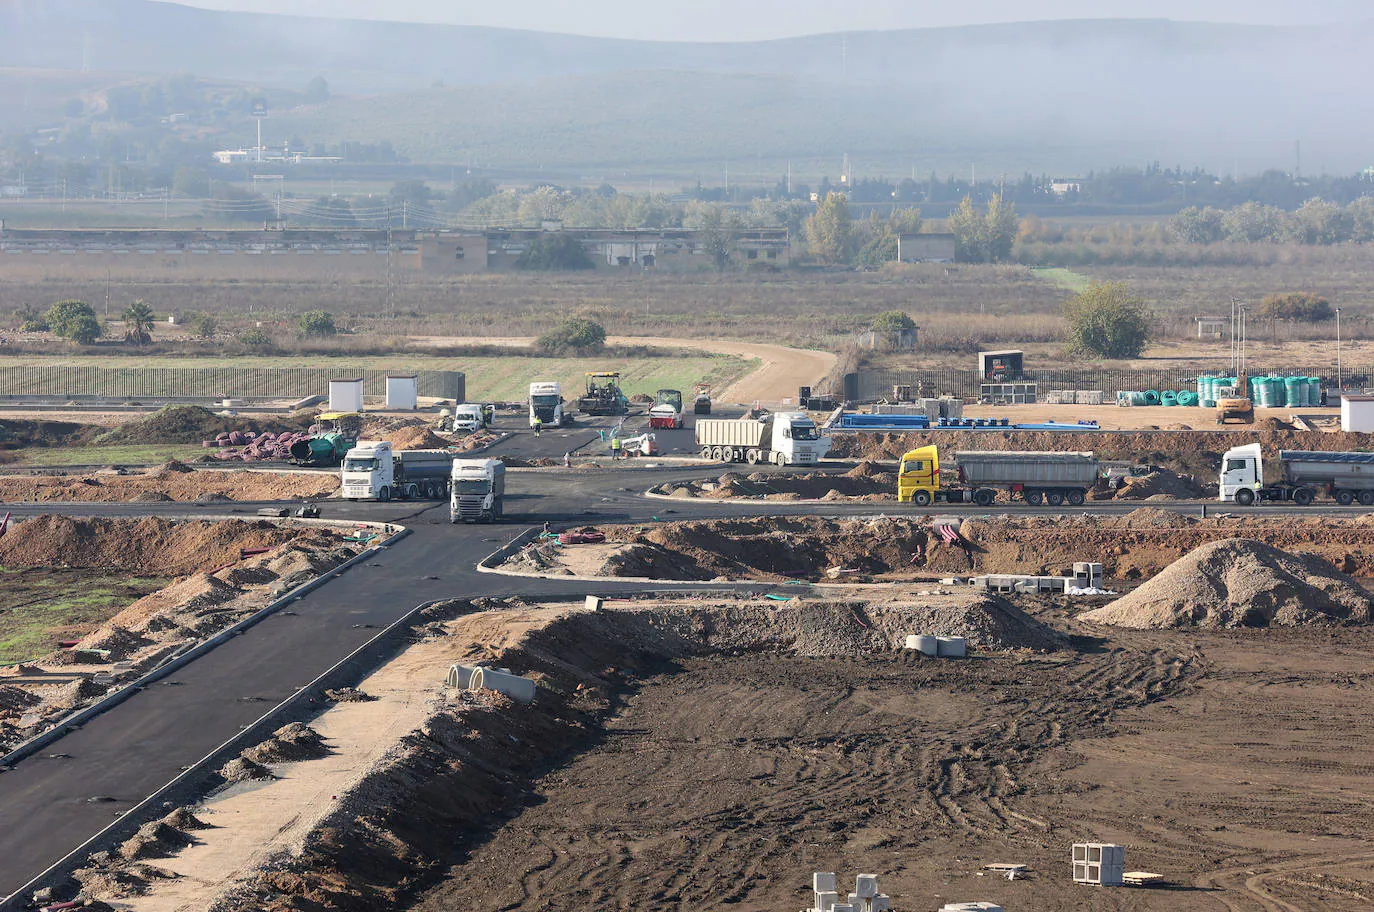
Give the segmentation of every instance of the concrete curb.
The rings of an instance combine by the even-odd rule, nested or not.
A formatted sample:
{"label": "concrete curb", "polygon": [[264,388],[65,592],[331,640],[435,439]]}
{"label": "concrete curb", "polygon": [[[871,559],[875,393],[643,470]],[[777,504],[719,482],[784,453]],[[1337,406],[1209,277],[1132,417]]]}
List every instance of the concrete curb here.
{"label": "concrete curb", "polygon": [[[29,757],[59,740],[72,730],[122,703],[147,686],[176,671],[294,601],[313,591],[340,574],[411,534],[411,529],[397,526],[401,530],[378,545],[369,546],[353,558],[325,573],[290,590],[264,607],[212,636],[193,645],[167,659],[160,665],[93,704],[77,711],[59,721],[42,733],[18,745],[0,758],[0,771]],[[338,524],[337,521],[313,521],[328,524]]]}
{"label": "concrete curb", "polygon": [[[301,716],[299,709],[306,703],[323,703],[325,690],[352,681],[364,671],[374,667],[385,653],[384,646],[428,607],[449,599],[440,599],[418,605],[246,727],[221,744],[156,791],[125,812],[111,824],[0,901],[0,912],[16,912],[29,908],[28,897],[36,890],[61,884],[92,853],[113,847],[131,836],[145,823],[164,815],[166,804],[178,805],[199,798],[204,792],[204,780],[211,771],[245,748],[260,741],[292,716]],[[396,540],[409,534],[407,530],[391,539]],[[319,712],[311,712],[305,718],[312,718]]]}
{"label": "concrete curb", "polygon": [[478,572],[489,573],[502,573],[496,568],[502,563],[540,535],[542,530],[534,527],[530,527],[519,534],[505,545],[483,558],[477,565]]}

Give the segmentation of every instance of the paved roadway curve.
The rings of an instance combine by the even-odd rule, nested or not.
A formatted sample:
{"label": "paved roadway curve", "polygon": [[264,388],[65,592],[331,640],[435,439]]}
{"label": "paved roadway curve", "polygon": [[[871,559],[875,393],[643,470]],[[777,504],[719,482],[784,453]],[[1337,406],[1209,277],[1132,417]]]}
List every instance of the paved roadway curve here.
{"label": "paved roadway curve", "polygon": [[[508,477],[507,524],[495,526],[451,526],[444,505],[326,503],[326,518],[374,520],[406,524],[414,534],[272,616],[61,739],[47,750],[0,774],[0,897],[10,893],[78,846],[159,787],[418,604],[438,598],[515,595],[539,597],[630,592],[643,586],[632,583],[545,580],[476,573],[475,564],[527,526],[549,521],[559,525],[756,515],[863,515],[896,508],[871,505],[764,503],[734,507],[645,499],[641,493],[653,481],[715,474],[719,466],[647,471],[625,467],[595,473],[517,472]],[[207,509],[181,504],[1,504],[19,517],[58,512],[70,515],[175,516],[226,512],[223,504]],[[524,434],[504,446],[524,456],[561,455],[571,439],[549,432],[538,440]],[[1089,504],[1083,511],[1116,515],[1139,508],[1134,504]],[[981,515],[989,511],[971,506],[939,507],[939,513]],[[1311,512],[1289,507],[1265,507],[1249,511],[1261,514]],[[1051,507],[997,511],[1047,515],[1064,512]],[[239,503],[231,511],[252,515],[257,505]],[[690,434],[683,439],[670,435],[672,447],[690,446]],[[1177,506],[1179,510],[1197,510],[1201,504]]]}

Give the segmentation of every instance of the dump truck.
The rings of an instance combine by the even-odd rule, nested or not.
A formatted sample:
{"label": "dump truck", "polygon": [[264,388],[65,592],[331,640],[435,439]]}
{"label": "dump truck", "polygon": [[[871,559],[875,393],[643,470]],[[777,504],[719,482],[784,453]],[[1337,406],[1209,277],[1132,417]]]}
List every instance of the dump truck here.
{"label": "dump truck", "polygon": [[1288,501],[1300,506],[1312,504],[1321,494],[1343,506],[1357,502],[1365,506],[1374,506],[1374,453],[1358,452],[1279,451],[1279,480],[1266,485],[1262,448],[1259,442],[1227,450],[1223,458],[1219,484],[1219,500],[1245,506],[1264,501]]}
{"label": "dump truck", "polygon": [[578,402],[578,411],[591,416],[615,416],[627,414],[629,409],[628,399],[620,389],[620,374],[616,372],[586,372],[586,393]]}
{"label": "dump truck", "polygon": [[698,419],[695,425],[695,438],[702,458],[728,463],[745,462],[749,464],[770,463],[781,465],[815,465],[830,449],[830,439],[821,435],[818,426],[803,412],[781,412],[754,419]]}
{"label": "dump truck", "polygon": [[683,395],[680,390],[670,389],[659,389],[657,393],[656,401],[649,411],[649,424],[652,429],[680,429],[684,426],[683,409]]}
{"label": "dump truck", "polygon": [[506,466],[500,459],[453,459],[450,478],[450,523],[492,522],[502,517]]}
{"label": "dump truck", "polygon": [[1075,506],[1083,504],[1088,490],[1102,475],[1102,465],[1092,452],[991,452],[969,451],[955,453],[955,471],[942,474],[937,446],[930,445],[913,449],[902,456],[898,478],[898,501],[924,506],[940,501],[951,503],[973,503],[983,506],[992,505],[998,490],[1007,490],[1014,496],[1019,494],[1027,504],[1059,506],[1065,503]]}
{"label": "dump truck", "polygon": [[544,427],[560,427],[572,424],[572,415],[564,409],[561,385],[559,381],[537,381],[531,383],[529,389],[529,425],[532,429],[537,423]]}
{"label": "dump truck", "polygon": [[364,500],[388,501],[396,499],[442,499],[447,498],[454,454],[446,450],[408,450],[394,451],[389,441],[359,441],[345,455],[341,470],[342,498],[349,501]]}

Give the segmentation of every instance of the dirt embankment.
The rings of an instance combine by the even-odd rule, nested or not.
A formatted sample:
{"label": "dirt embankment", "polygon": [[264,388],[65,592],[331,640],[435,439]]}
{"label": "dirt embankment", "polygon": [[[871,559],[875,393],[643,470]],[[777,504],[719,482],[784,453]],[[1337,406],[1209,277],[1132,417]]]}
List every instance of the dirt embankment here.
{"label": "dirt embankment", "polygon": [[0,464],[9,461],[10,451],[31,447],[76,447],[88,445],[97,437],[109,429],[97,425],[58,421],[7,419],[0,419]]}
{"label": "dirt embankment", "polygon": [[284,433],[305,430],[313,419],[313,412],[306,411],[284,418],[221,416],[203,407],[190,405],[170,405],[146,417],[126,422],[99,435],[93,442],[102,445],[128,443],[199,443],[237,431]]}
{"label": "dirt embankment", "polygon": [[1317,515],[1302,518],[1212,517],[1205,519],[1144,507],[1125,516],[1001,517],[940,521],[957,529],[964,543],[945,542],[928,517],[831,519],[815,517],[768,517],[602,527],[609,546],[598,546],[603,562],[599,567],[569,566],[568,548],[541,543],[512,556],[507,568],[553,574],[566,573],[673,580],[789,580],[860,582],[922,578],[948,574],[1014,573],[1067,574],[1076,561],[1101,561],[1109,577],[1120,580],[1148,579],[1195,547],[1243,535],[1289,551],[1315,554],[1353,576],[1374,577],[1374,518],[1334,519]]}
{"label": "dirt embankment", "polygon": [[336,474],[320,472],[252,472],[244,470],[198,471],[174,462],[143,472],[122,472],[110,470],[79,474],[23,475],[0,475],[0,502],[159,502],[272,501],[327,497],[338,492],[339,484]]}
{"label": "dirt embankment", "polygon": [[1098,623],[1137,628],[1298,626],[1315,623],[1368,623],[1374,610],[1374,597],[1354,579],[1313,554],[1290,554],[1261,542],[1245,539],[1228,539],[1201,546],[1176,561],[1138,589],[1104,607],[1083,614],[1082,619]]}
{"label": "dirt embankment", "polygon": [[1215,479],[1223,453],[1234,447],[1254,442],[1262,443],[1265,454],[1276,458],[1279,450],[1353,451],[1374,448],[1374,435],[1342,432],[1329,433],[1270,430],[1257,427],[1243,431],[1203,431],[1111,433],[1026,431],[933,431],[903,434],[887,433],[836,433],[832,439],[831,458],[895,460],[914,447],[935,444],[949,457],[958,450],[1055,451],[1093,451],[1101,460],[1163,466],[1181,474],[1191,474],[1208,481]]}

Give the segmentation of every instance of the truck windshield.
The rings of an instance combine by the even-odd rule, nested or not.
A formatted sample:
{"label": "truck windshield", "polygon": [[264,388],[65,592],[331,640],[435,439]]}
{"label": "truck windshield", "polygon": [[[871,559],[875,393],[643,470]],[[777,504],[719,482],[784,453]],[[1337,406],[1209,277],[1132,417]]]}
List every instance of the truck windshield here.
{"label": "truck windshield", "polygon": [[452,486],[454,492],[461,495],[484,495],[489,492],[490,482],[484,479],[463,479],[453,481]]}
{"label": "truck windshield", "polygon": [[532,404],[537,408],[552,408],[558,404],[560,397],[556,395],[548,394],[546,395],[536,395],[532,397]]}
{"label": "truck windshield", "polygon": [[794,424],[790,430],[790,438],[796,440],[815,440],[819,439],[819,432],[817,427],[813,424]]}
{"label": "truck windshield", "polygon": [[377,470],[379,466],[378,460],[374,458],[349,458],[344,461],[343,471],[348,472],[372,472]]}

